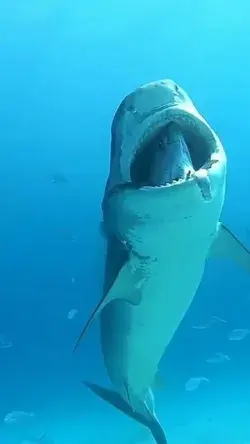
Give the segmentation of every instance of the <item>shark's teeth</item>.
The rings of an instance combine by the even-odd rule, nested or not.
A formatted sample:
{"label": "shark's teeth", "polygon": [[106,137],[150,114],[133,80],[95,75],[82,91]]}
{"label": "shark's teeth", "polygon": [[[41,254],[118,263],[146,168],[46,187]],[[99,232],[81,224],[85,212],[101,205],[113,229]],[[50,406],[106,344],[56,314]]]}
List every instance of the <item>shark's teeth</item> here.
{"label": "shark's teeth", "polygon": [[208,174],[208,170],[212,167],[213,164],[218,162],[218,160],[211,160],[205,164],[204,167],[197,171],[191,169],[187,171],[186,177],[172,180],[172,181],[167,183],[163,185],[158,186],[158,188],[170,187],[172,186],[179,185],[192,179],[195,179],[201,191],[203,197],[206,201],[210,201],[212,199],[211,188],[210,179]]}
{"label": "shark's teeth", "polygon": [[172,186],[174,185],[183,183],[191,179],[192,179],[192,178],[194,174],[195,173],[190,170],[187,174],[185,178],[181,178],[172,180],[171,182],[167,182],[165,185],[161,185],[161,187]]}
{"label": "shark's teeth", "polygon": [[214,164],[219,162],[219,159],[211,159],[205,163],[203,167],[203,169],[209,170]]}
{"label": "shark's teeth", "polygon": [[206,201],[210,201],[212,199],[210,179],[208,174],[208,170],[216,163],[220,160],[217,159],[210,159],[200,170],[196,171],[192,169],[188,170],[185,177],[183,178],[175,179],[170,182],[168,182],[163,185],[158,186],[155,188],[160,188],[169,187],[182,184],[190,180],[195,179],[201,191],[203,197]]}
{"label": "shark's teeth", "polygon": [[[203,169],[196,171],[189,170],[185,178],[181,178],[165,184],[164,186],[166,187],[170,187],[178,184],[178,185],[183,183],[189,180],[194,179],[199,187],[200,190],[203,197],[205,201],[211,201],[212,199],[212,195],[210,179],[208,174],[208,170],[205,168],[201,168]],[[207,168],[211,168],[212,165],[207,165]],[[212,164],[215,162],[211,162]]]}
{"label": "shark's teeth", "polygon": [[186,176],[183,178],[176,179],[161,186],[165,187],[169,187],[177,184],[181,184],[192,179],[195,179],[200,189],[205,200],[210,200],[212,199],[211,190],[210,178],[209,177],[208,172],[212,167],[212,166],[220,160],[217,159],[210,159],[210,160],[206,162],[202,168],[200,170],[196,171],[194,169],[190,169],[186,172]]}

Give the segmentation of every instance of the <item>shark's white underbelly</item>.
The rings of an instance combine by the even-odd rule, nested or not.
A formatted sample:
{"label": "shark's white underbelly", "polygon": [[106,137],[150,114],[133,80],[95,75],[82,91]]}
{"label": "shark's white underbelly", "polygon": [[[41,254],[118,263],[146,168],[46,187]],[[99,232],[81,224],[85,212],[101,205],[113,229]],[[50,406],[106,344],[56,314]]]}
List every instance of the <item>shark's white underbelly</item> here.
{"label": "shark's white underbelly", "polygon": [[165,349],[171,340],[183,317],[187,311],[200,283],[204,271],[205,255],[201,254],[194,257],[187,255],[187,257],[173,259],[171,264],[169,258],[159,260],[154,266],[150,277],[143,288],[143,297],[140,305],[136,306],[131,306],[128,308],[130,321],[126,342],[127,360],[127,381],[129,385],[135,393],[140,394],[153,383],[159,362],[164,354]]}
{"label": "shark's white underbelly", "polygon": [[[124,296],[127,301],[115,300],[105,307],[101,316],[101,337],[103,356],[110,380],[119,392],[126,395],[127,386],[140,400],[153,383],[158,366],[166,348],[176,332],[194,297],[202,278],[206,259],[216,231],[222,204],[223,190],[213,199],[213,204],[204,205],[203,200],[191,215],[190,208],[178,204],[173,213],[163,206],[162,211],[166,213],[168,217],[156,220],[152,218],[144,223],[132,224],[130,231],[125,226],[124,232],[134,252],[135,260],[129,258],[130,262],[140,269],[140,258],[144,268],[145,281],[142,273],[141,279],[136,284],[134,276],[125,273],[122,277],[117,277],[116,291]],[[201,200],[200,193],[194,186],[186,190],[192,194],[185,194],[180,201],[185,203],[192,199]],[[141,298],[138,304],[138,286],[141,291]],[[135,305],[130,303],[133,299],[133,292],[135,292]],[[124,294],[124,288],[128,288],[129,294]],[[178,217],[170,216],[178,211]],[[142,202],[138,199],[138,205]]]}

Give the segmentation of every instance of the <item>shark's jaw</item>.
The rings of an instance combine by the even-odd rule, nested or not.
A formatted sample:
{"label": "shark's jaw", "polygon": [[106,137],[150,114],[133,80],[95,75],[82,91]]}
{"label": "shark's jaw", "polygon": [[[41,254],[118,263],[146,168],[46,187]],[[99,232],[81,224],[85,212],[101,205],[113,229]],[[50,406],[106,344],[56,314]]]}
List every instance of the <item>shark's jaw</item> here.
{"label": "shark's jaw", "polygon": [[208,174],[215,163],[219,162],[220,157],[218,141],[212,130],[192,106],[186,104],[164,108],[146,118],[148,125],[146,130],[141,136],[134,147],[130,162],[130,178],[132,183],[136,188],[149,187],[162,187],[181,186],[186,182],[195,178],[206,177],[208,181]]}
{"label": "shark's jaw", "polygon": [[139,88],[125,98],[116,111],[111,130],[112,135],[110,172],[103,201],[103,209],[109,197],[123,189],[150,191],[156,196],[158,190],[163,188],[173,192],[189,187],[195,182],[199,185],[202,196],[205,200],[212,201],[212,183],[219,180],[221,170],[225,165],[225,154],[222,146],[217,136],[206,121],[199,113],[186,92],[171,80],[164,80],[147,84]]}

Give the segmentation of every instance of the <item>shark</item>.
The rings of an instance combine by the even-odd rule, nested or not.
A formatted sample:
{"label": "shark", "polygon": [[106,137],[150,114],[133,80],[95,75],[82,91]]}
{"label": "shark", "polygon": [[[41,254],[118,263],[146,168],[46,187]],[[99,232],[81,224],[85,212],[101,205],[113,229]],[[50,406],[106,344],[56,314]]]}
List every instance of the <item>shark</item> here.
{"label": "shark", "polygon": [[148,428],[157,444],[167,444],[167,438],[163,427],[157,416],[153,391],[154,383],[162,357],[192,302],[202,279],[208,258],[221,258],[230,259],[250,273],[250,253],[220,220],[225,197],[227,168],[227,158],[219,137],[200,113],[185,90],[169,78],[149,83],[140,87],[125,97],[117,109],[112,123],[111,138],[110,169],[102,202],[103,219],[102,224],[107,242],[103,295],[84,326],[74,348],[75,351],[94,319],[100,318],[100,341],[104,362],[111,385],[106,388],[92,382],[84,381],[85,385],[101,398],[131,418]]}

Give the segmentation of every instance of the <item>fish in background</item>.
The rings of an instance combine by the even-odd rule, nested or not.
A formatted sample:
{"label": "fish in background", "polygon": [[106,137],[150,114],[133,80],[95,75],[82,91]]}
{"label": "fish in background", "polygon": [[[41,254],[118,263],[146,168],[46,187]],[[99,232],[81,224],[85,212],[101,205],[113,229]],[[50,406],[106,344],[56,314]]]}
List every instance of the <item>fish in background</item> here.
{"label": "fish in background", "polygon": [[83,329],[75,346],[75,350],[92,322],[99,314],[100,322],[100,340],[104,363],[113,388],[104,388],[92,382],[84,382],[95,394],[149,429],[157,444],[167,444],[165,432],[156,414],[154,398],[152,389],[161,359],[190,305],[202,279],[207,258],[230,258],[250,273],[250,253],[219,220],[224,202],[226,181],[226,156],[220,140],[208,123],[199,113],[186,92],[172,80],[161,80],[144,85],[127,96],[120,105],[113,119],[110,164],[110,170],[102,203],[103,217],[103,228],[107,241],[107,248],[103,297],[94,309]]}

